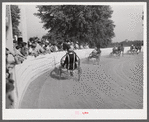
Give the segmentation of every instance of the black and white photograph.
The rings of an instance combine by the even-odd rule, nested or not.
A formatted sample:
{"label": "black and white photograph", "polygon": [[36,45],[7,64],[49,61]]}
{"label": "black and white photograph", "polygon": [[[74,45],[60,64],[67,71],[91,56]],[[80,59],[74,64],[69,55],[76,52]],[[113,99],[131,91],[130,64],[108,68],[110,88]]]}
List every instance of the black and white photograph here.
{"label": "black and white photograph", "polygon": [[2,45],[3,67],[2,94],[2,101],[3,119],[7,120],[20,119],[104,119],[147,119],[147,34],[147,21],[147,3],[143,2],[105,2],[107,3],[101,2],[48,2],[44,3],[29,2],[2,2],[2,33],[3,41]]}

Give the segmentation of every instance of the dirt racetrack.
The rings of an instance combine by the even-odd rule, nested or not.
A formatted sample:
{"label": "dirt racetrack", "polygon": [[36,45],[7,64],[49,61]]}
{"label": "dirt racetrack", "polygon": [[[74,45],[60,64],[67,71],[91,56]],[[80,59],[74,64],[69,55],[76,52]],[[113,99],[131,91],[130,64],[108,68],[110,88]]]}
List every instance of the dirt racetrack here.
{"label": "dirt racetrack", "polygon": [[80,81],[77,81],[77,75],[75,74],[73,78],[66,78],[66,76],[60,80],[58,80],[56,75],[50,71],[40,76],[30,84],[25,93],[21,103],[19,107],[21,108],[38,109],[77,109],[142,109],[143,107],[143,53],[136,55],[124,55],[124,57],[116,58],[117,57],[101,56],[101,60],[99,65],[93,65],[92,61],[89,62],[85,59],[81,61],[82,74],[81,75]]}

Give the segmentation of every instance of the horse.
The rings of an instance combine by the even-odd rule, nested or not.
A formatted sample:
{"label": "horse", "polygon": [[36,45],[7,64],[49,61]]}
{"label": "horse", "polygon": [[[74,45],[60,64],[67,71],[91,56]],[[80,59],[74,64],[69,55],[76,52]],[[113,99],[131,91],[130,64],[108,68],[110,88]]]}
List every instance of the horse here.
{"label": "horse", "polygon": [[97,63],[98,61],[98,65],[100,60],[101,50],[100,49],[96,49],[94,50],[90,53],[88,57],[88,61],[93,58],[97,59],[96,60]]}
{"label": "horse", "polygon": [[80,64],[80,59],[74,51],[69,51],[61,58],[60,63],[59,69],[60,79],[63,72],[62,69],[66,69],[68,73],[69,70],[70,72],[70,76],[73,76],[73,72],[74,70],[78,70],[78,80],[80,80],[80,75],[81,71]]}
{"label": "horse", "polygon": [[129,49],[127,53],[130,54],[139,54],[137,53],[141,52],[141,46],[134,45],[136,46],[132,45],[130,47],[130,51]]}

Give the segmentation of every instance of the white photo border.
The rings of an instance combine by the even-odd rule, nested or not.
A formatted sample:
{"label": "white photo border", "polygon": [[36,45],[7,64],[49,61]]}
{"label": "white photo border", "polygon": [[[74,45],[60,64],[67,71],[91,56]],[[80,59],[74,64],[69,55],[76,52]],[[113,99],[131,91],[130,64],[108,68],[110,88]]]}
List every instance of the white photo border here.
{"label": "white photo border", "polygon": [[[34,4],[41,5],[68,5],[125,5],[123,6],[128,5],[126,6],[133,5],[143,5],[144,11],[144,32],[143,36],[144,42],[144,48],[143,46],[144,52],[144,59],[143,63],[144,69],[144,77],[143,82],[144,80],[143,99],[143,109],[112,109],[114,110],[106,109],[50,109],[6,109],[5,100],[5,77],[3,77],[2,88],[2,118],[5,120],[49,120],[47,119],[54,120],[59,120],[65,119],[63,120],[70,119],[96,119],[108,120],[115,119],[126,119],[124,120],[131,119],[139,119],[137,120],[147,119],[147,3],[145,2],[105,2],[78,2],[61,2],[63,3],[57,2],[42,2],[44,3],[34,2],[30,3],[24,2],[3,2],[2,5],[2,31],[3,29],[2,38],[3,42],[2,43],[2,54],[3,56],[2,61],[3,67],[2,76],[5,76],[5,50],[6,44],[4,40],[5,40],[5,20],[6,14],[5,9],[6,11],[6,5],[36,5]],[[75,115],[75,111],[79,111],[79,113],[86,112],[90,113],[86,115],[81,114],[77,115]]]}

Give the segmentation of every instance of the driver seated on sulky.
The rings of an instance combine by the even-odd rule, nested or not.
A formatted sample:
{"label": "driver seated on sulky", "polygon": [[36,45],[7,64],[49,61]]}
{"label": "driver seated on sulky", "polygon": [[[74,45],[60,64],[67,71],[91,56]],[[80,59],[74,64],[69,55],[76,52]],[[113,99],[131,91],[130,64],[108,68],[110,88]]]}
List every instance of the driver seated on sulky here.
{"label": "driver seated on sulky", "polygon": [[96,57],[97,55],[101,53],[101,52],[100,48],[95,47],[95,48],[91,53],[89,57],[92,58],[92,57]]}
{"label": "driver seated on sulky", "polygon": [[114,45],[113,50],[114,55],[116,52],[117,50],[118,52],[118,48],[119,47],[115,46]]}
{"label": "driver seated on sulky", "polygon": [[135,46],[132,44],[130,48],[130,50],[133,50],[131,51],[135,50]]}
{"label": "driver seated on sulky", "polygon": [[74,52],[71,46],[68,46],[67,49],[67,53],[62,57],[62,61],[64,58],[64,62],[61,61],[61,65],[62,67],[68,69],[66,70],[70,70],[70,75],[73,76],[73,70],[77,69],[78,65],[77,67],[77,61],[79,66],[80,64],[80,60],[76,53]]}

